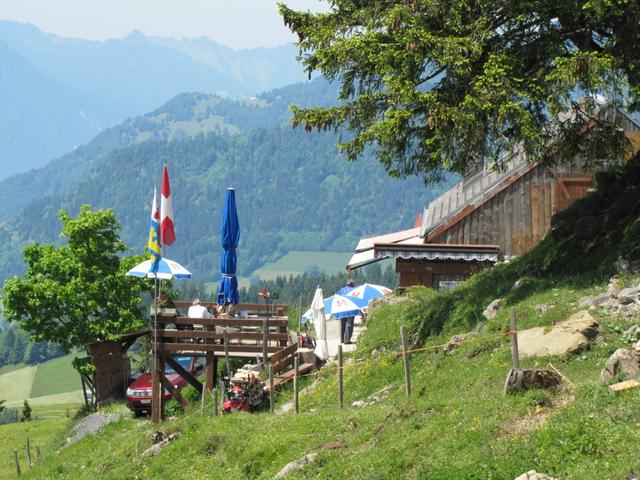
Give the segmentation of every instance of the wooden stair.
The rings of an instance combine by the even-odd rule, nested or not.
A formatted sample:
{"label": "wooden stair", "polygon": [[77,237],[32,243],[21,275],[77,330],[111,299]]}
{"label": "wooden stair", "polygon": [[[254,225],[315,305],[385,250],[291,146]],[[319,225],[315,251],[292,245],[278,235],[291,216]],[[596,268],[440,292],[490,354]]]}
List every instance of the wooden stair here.
{"label": "wooden stair", "polygon": [[[281,374],[274,377],[274,388],[285,383],[293,380],[295,374],[294,370],[289,370]],[[315,365],[311,363],[306,363],[299,366],[298,375],[302,375],[311,371],[315,368]],[[265,387],[265,392],[270,390],[268,383]]]}

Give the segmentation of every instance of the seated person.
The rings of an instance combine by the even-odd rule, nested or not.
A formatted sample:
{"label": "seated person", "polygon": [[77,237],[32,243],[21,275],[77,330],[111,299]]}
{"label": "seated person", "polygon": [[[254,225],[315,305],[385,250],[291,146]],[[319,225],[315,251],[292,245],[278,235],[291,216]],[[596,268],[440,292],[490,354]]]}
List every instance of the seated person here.
{"label": "seated person", "polygon": [[[208,309],[204,306],[200,304],[200,300],[197,298],[195,298],[192,303],[192,306],[189,307],[187,315],[190,318],[211,318],[211,315]],[[194,328],[203,329],[203,325],[194,324]]]}

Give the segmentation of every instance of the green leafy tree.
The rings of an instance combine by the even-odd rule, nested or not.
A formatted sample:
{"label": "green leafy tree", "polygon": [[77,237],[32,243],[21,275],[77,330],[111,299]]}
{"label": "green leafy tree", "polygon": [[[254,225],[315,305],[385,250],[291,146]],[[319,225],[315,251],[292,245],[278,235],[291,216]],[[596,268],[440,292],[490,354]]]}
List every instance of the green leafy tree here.
{"label": "green leafy tree", "polygon": [[[442,179],[444,171],[465,172],[470,163],[486,160],[501,164],[503,152],[518,144],[532,160],[569,160],[580,150],[582,157],[601,158],[622,153],[626,143],[614,120],[591,119],[601,95],[618,105],[627,101],[630,111],[640,108],[640,55],[636,46],[640,36],[640,5],[635,0],[535,0],[488,0],[484,1],[456,0],[328,0],[330,11],[322,13],[301,12],[279,5],[285,23],[298,35],[301,61],[308,72],[319,71],[329,80],[340,82],[340,105],[321,108],[293,108],[293,125],[303,124],[306,130],[346,127],[352,134],[339,144],[353,161],[371,145],[391,176],[421,175],[428,184]],[[581,135],[587,122],[594,135]],[[585,101],[573,102],[577,95],[585,95]],[[559,115],[572,108],[574,115]]]}
{"label": "green leafy tree", "polygon": [[34,340],[55,342],[66,351],[98,341],[116,339],[119,334],[145,326],[140,307],[141,293],[147,288],[144,281],[123,275],[141,258],[137,257],[121,258],[121,254],[128,249],[117,234],[121,227],[112,211],[108,210],[92,211],[88,205],[83,205],[78,216],[74,218],[62,210],[58,216],[63,224],[61,236],[67,239],[67,244],[61,246],[33,244],[25,248],[24,257],[27,267],[24,279],[13,277],[5,282],[3,290],[4,314],[9,321],[18,321],[23,329],[29,332]]}

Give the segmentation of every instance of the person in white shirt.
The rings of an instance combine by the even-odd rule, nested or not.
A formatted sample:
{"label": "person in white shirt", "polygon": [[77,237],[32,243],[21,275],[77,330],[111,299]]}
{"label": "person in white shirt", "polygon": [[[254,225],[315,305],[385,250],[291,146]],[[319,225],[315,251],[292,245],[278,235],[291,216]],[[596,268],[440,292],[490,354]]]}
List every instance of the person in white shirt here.
{"label": "person in white shirt", "polygon": [[[195,298],[192,303],[192,306],[189,307],[187,315],[190,318],[211,318],[211,315],[208,309],[204,306],[200,304],[200,300],[197,298]],[[203,326],[201,325],[194,324],[194,329],[203,329]]]}

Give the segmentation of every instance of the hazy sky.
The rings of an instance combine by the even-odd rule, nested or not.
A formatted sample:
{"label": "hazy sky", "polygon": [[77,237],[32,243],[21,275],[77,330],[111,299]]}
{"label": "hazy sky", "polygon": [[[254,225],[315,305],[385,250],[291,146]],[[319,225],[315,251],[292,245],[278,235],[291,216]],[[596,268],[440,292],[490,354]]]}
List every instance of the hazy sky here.
{"label": "hazy sky", "polygon": [[[294,41],[294,37],[284,25],[277,11],[277,2],[273,0],[0,0],[0,19],[32,23],[43,31],[67,37],[98,39],[124,37],[135,28],[150,36],[181,37],[191,37],[206,36],[217,42],[236,48],[272,46]],[[320,0],[280,0],[292,8],[316,11],[327,10],[327,3]]]}

